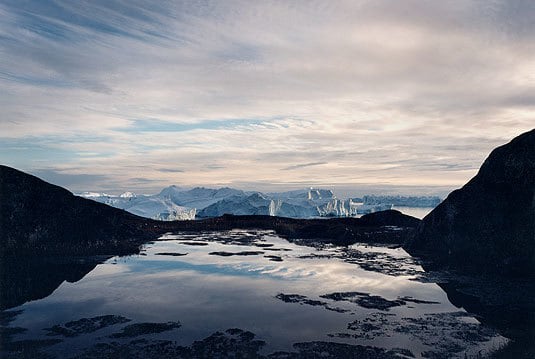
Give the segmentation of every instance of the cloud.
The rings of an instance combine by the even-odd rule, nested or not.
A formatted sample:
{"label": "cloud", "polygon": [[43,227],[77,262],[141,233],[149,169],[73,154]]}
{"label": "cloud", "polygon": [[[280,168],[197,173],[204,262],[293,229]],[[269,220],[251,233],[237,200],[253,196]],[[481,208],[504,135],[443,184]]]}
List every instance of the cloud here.
{"label": "cloud", "polygon": [[147,178],[135,177],[134,178],[130,178],[130,181],[136,183],[151,183],[155,182],[155,180]]}
{"label": "cloud", "polygon": [[105,175],[85,174],[75,174],[63,173],[63,172],[50,169],[40,169],[32,171],[32,174],[46,181],[60,186],[69,188],[73,187],[77,188],[82,187],[91,188],[98,187],[98,184],[104,182],[109,181],[109,177]]}
{"label": "cloud", "polygon": [[306,167],[317,166],[325,164],[327,164],[327,162],[310,162],[312,163],[307,163],[290,166],[280,169],[286,171],[290,170],[294,170]]}
{"label": "cloud", "polygon": [[206,169],[209,170],[217,170],[226,168],[225,166],[216,164],[209,164],[203,167]]}
{"label": "cloud", "polygon": [[174,173],[181,173],[185,171],[180,169],[166,168],[160,168],[157,170],[161,172]]}
{"label": "cloud", "polygon": [[[144,1],[29,2],[5,1],[0,6],[0,96],[0,161],[27,170],[49,168],[65,174],[98,176],[105,172],[108,183],[127,189],[150,189],[170,183],[201,185],[241,183],[336,184],[347,186],[380,183],[398,186],[459,186],[473,175],[487,154],[494,147],[533,127],[535,116],[535,4],[531,1],[452,1],[448,2],[392,1],[261,1],[210,1],[149,3]],[[132,178],[150,179],[146,186]]]}

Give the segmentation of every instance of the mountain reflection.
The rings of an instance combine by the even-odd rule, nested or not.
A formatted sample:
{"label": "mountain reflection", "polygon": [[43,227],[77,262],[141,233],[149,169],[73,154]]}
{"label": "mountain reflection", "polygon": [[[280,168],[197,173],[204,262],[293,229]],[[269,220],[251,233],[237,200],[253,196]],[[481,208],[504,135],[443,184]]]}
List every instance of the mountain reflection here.
{"label": "mountain reflection", "polygon": [[99,264],[110,258],[109,256],[101,256],[97,257],[79,257],[71,258],[49,257],[45,258],[29,257],[16,257],[0,258],[0,310],[15,307],[30,301],[45,298],[55,291],[64,281],[71,282],[77,282],[94,269]]}

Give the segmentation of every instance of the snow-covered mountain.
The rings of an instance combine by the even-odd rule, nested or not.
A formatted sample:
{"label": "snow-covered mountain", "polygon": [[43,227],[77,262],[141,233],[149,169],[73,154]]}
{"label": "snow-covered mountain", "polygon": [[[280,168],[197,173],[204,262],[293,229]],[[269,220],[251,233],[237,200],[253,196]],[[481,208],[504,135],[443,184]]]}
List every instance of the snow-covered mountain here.
{"label": "snow-covered mountain", "polygon": [[366,202],[359,199],[338,199],[331,190],[312,188],[276,193],[247,192],[226,187],[217,189],[198,187],[186,190],[176,186],[168,186],[156,195],[137,195],[131,192],[126,192],[117,196],[102,193],[88,192],[80,193],[81,196],[119,208],[141,216],[161,220],[186,220],[198,217],[216,217],[224,214],[247,215],[265,215],[298,218],[325,217],[350,217],[392,208],[391,197],[386,198],[382,201],[371,200]]}

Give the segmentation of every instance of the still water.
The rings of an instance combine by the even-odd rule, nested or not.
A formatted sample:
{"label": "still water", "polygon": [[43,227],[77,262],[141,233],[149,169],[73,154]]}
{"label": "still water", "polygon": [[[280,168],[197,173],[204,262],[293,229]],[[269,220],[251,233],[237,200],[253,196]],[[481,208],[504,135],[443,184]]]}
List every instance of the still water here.
{"label": "still water", "polygon": [[394,206],[393,209],[401,212],[404,214],[415,217],[421,219],[425,217],[428,214],[435,208],[433,207],[412,207],[398,206]]}
{"label": "still water", "polygon": [[323,342],[348,344],[379,348],[393,357],[419,357],[426,356],[463,357],[486,353],[502,345],[505,339],[450,302],[446,294],[437,284],[425,280],[422,268],[403,249],[355,244],[348,248],[324,246],[316,248],[292,244],[269,231],[235,231],[221,232],[167,234],[158,241],[147,244],[139,255],[111,258],[99,265],[77,282],[64,282],[46,298],[28,302],[7,312],[15,313],[9,327],[24,328],[12,335],[10,341],[24,343],[38,343],[39,351],[58,357],[99,357],[124,345],[149,345],[167,340],[175,348],[191,348],[196,340],[199,348],[215,333],[242,338],[255,353],[262,355],[279,352],[292,353],[299,349],[298,343]]}

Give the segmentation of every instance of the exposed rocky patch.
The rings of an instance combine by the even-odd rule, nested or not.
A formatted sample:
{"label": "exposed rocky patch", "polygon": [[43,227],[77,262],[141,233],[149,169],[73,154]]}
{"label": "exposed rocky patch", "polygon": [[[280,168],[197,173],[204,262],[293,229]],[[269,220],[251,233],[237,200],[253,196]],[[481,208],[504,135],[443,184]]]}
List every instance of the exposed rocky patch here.
{"label": "exposed rocky patch", "polygon": [[301,259],[330,259],[338,257],[336,254],[320,254],[312,253],[310,254],[302,255],[297,258]]}
{"label": "exposed rocky patch", "polygon": [[292,249],[284,248],[276,248],[270,247],[268,248],[263,248],[264,251],[292,251]]}
{"label": "exposed rocky patch", "polygon": [[182,241],[179,243],[183,245],[196,246],[207,246],[208,244],[207,242],[195,241]]}
{"label": "exposed rocky patch", "polygon": [[156,358],[168,359],[183,358],[261,358],[258,352],[266,343],[256,339],[253,333],[234,328],[235,329],[229,329],[224,332],[217,332],[202,340],[194,342],[191,346],[187,347],[177,345],[175,341],[141,339],[135,340],[125,343],[114,342],[108,343],[99,343],[74,358],[78,359],[103,358],[101,357],[114,358],[131,358],[135,359]]}
{"label": "exposed rocky patch", "polygon": [[209,255],[214,255],[227,257],[232,256],[253,256],[263,254],[265,253],[262,251],[250,251],[232,252],[220,251],[216,251],[214,252],[210,252]]}
{"label": "exposed rocky patch", "polygon": [[227,230],[223,231],[220,231],[216,237],[211,236],[210,232],[201,234],[200,238],[204,238],[205,235],[210,241],[226,245],[251,246],[255,246],[263,248],[266,247],[272,247],[273,244],[263,242],[263,237],[266,233],[266,231],[245,230]]}
{"label": "exposed rocky patch", "polygon": [[163,340],[156,340],[138,339],[127,343],[113,342],[98,343],[86,350],[82,353],[71,358],[74,359],[98,359],[102,358],[133,359],[158,358],[164,359],[185,358],[191,358],[191,353],[189,348],[176,345],[173,341]]}
{"label": "exposed rocky patch", "polygon": [[[384,311],[388,311],[390,308],[405,305],[409,302],[420,304],[440,304],[439,302],[423,300],[405,296],[406,297],[399,297],[395,300],[388,300],[379,296],[361,292],[336,292],[319,296],[320,298],[327,299],[337,302],[343,301],[357,304],[358,306],[369,309],[375,309]],[[323,306],[325,309],[342,313],[349,312],[352,310],[332,306],[327,302],[324,301],[311,299],[306,296],[297,294],[289,294],[279,293],[274,297],[287,303],[294,303],[304,305],[319,306]]]}
{"label": "exposed rocky patch", "polygon": [[350,338],[372,340],[382,337],[389,337],[396,332],[409,334],[413,338],[434,349],[425,351],[421,356],[432,358],[449,358],[458,356],[467,351],[472,347],[489,340],[497,335],[496,331],[467,319],[472,317],[466,312],[455,312],[426,314],[420,318],[405,317],[396,320],[394,314],[381,312],[373,313],[362,319],[355,320],[347,324],[348,332],[332,333],[328,336],[335,338]]}
{"label": "exposed rocky patch", "polygon": [[319,296],[322,298],[329,299],[335,301],[345,301],[355,303],[360,306],[366,308],[371,309],[375,309],[387,311],[393,307],[404,305],[407,303],[400,299],[392,300],[388,300],[382,297],[366,293],[358,292],[336,292],[334,293],[327,294]]}
{"label": "exposed rocky patch", "polygon": [[275,245],[271,243],[253,243],[253,245],[258,247],[265,248],[272,247]]}
{"label": "exposed rocky patch", "polygon": [[172,252],[162,252],[158,253],[155,253],[155,255],[166,256],[174,256],[176,257],[181,256],[185,256],[189,253]]}
{"label": "exposed rocky patch", "polygon": [[210,358],[220,356],[230,358],[252,358],[259,357],[258,351],[266,344],[264,341],[256,339],[254,333],[235,328],[229,329],[224,332],[217,332],[206,338],[201,341],[194,342],[191,347],[192,357],[201,358]]}
{"label": "exposed rocky patch", "polygon": [[175,341],[139,339],[124,343],[114,342],[97,344],[72,359],[121,358],[143,359],[148,358],[174,359],[179,358],[203,359],[208,358],[236,358],[279,359],[340,358],[385,359],[390,359],[415,356],[407,349],[397,349],[387,350],[370,346],[354,345],[320,341],[299,343],[293,345],[295,351],[281,351],[264,355],[259,352],[266,345],[264,341],[257,339],[254,333],[235,328],[221,332],[217,332],[202,340],[196,341],[190,346],[178,346]]}
{"label": "exposed rocky patch", "polygon": [[131,321],[130,319],[116,315],[105,315],[89,318],[83,318],[75,321],[71,321],[61,325],[54,325],[53,327],[43,329],[46,331],[48,336],[54,336],[75,337],[84,334],[91,333],[96,331],[113,325],[126,323]]}
{"label": "exposed rocky patch", "polygon": [[410,276],[415,276],[424,275],[424,270],[417,268],[419,263],[418,260],[409,256],[401,257],[394,257],[388,254],[380,252],[363,252],[353,249],[343,250],[343,257],[346,262],[359,265],[362,269],[376,272],[388,275],[397,276],[403,275]]}
{"label": "exposed rocky patch", "polygon": [[461,318],[470,318],[470,315],[464,312],[453,312],[449,313],[441,313],[427,314],[419,318],[403,318],[399,325],[394,328],[395,331],[400,332],[409,333],[426,345],[436,349],[432,352],[445,354],[448,353],[458,353],[467,350],[469,345],[487,341],[498,333],[496,331],[477,323],[467,322]]}
{"label": "exposed rocky patch", "polygon": [[271,261],[278,262],[282,262],[283,260],[280,256],[272,255],[265,255],[264,258],[268,258]]}
{"label": "exposed rocky patch", "polygon": [[291,353],[287,356],[270,356],[270,358],[315,358],[319,356],[322,358],[344,358],[379,359],[383,359],[400,358],[399,353],[408,353],[412,356],[412,353],[405,349],[397,349],[387,350],[371,346],[353,345],[338,343],[316,341],[318,342],[310,342],[294,344],[294,348],[298,350],[298,353]]}
{"label": "exposed rocky patch", "polygon": [[338,312],[339,313],[343,313],[350,312],[350,310],[329,305],[328,303],[323,301],[311,299],[305,296],[297,294],[288,294],[279,293],[275,297],[287,303],[295,303],[303,305],[321,306],[330,311]]}
{"label": "exposed rocky patch", "polygon": [[373,313],[366,317],[366,318],[348,323],[347,329],[352,331],[354,337],[369,339],[373,339],[377,337],[381,337],[390,336],[388,329],[388,325],[392,320],[395,315],[390,313],[378,312],[380,313]]}
{"label": "exposed rocky patch", "polygon": [[405,302],[411,302],[417,304],[440,304],[440,302],[423,300],[414,298],[409,296],[402,296],[404,297],[399,297],[397,298]]}
{"label": "exposed rocky patch", "polygon": [[275,296],[275,297],[287,303],[293,303],[309,305],[314,306],[323,306],[327,304],[328,303],[324,302],[317,300],[312,300],[308,298],[305,296],[297,294],[286,294],[280,293]]}
{"label": "exposed rocky patch", "polygon": [[178,321],[174,322],[160,323],[136,323],[128,325],[123,328],[121,332],[110,335],[111,338],[128,338],[135,337],[143,335],[160,333],[171,330],[176,329],[181,327],[181,323]]}
{"label": "exposed rocky patch", "polygon": [[300,259],[341,259],[348,263],[355,264],[365,270],[393,276],[415,276],[419,278],[425,275],[424,269],[419,268],[421,261],[415,258],[409,256],[395,257],[383,252],[366,252],[353,248],[346,247],[338,249],[329,253],[312,253],[299,256]]}

